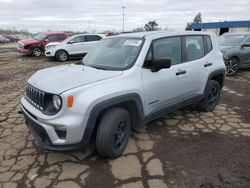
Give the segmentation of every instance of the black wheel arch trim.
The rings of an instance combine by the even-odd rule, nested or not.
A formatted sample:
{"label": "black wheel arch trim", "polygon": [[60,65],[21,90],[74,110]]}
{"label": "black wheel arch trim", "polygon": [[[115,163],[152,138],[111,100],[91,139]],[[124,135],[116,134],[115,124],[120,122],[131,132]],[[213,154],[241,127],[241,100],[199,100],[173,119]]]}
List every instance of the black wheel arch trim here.
{"label": "black wheel arch trim", "polygon": [[214,79],[212,79],[212,78],[219,75],[223,75],[223,77],[221,85],[221,90],[224,86],[225,82],[225,76],[226,74],[225,69],[221,68],[221,69],[216,70],[210,73],[207,80],[205,88],[203,94],[202,98],[204,98],[205,95],[209,85],[209,81]]}
{"label": "black wheel arch trim", "polygon": [[96,127],[96,123],[100,114],[104,110],[108,109],[114,106],[125,105],[123,104],[129,103],[133,103],[135,108],[133,108],[134,112],[131,113],[136,113],[136,115],[138,118],[138,123],[143,122],[144,116],[143,104],[140,96],[136,93],[129,93],[131,94],[126,94],[112,98],[106,100],[99,103],[93,107],[91,111],[85,128],[82,139],[81,143],[87,144],[89,143],[91,139],[93,134]]}

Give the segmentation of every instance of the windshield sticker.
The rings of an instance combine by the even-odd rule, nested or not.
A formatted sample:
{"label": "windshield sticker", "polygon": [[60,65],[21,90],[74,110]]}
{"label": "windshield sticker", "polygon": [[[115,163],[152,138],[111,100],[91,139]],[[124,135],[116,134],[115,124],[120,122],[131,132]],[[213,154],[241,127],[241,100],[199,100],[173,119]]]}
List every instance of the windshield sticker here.
{"label": "windshield sticker", "polygon": [[124,45],[131,46],[140,46],[140,45],[142,41],[140,40],[126,40],[124,44]]}

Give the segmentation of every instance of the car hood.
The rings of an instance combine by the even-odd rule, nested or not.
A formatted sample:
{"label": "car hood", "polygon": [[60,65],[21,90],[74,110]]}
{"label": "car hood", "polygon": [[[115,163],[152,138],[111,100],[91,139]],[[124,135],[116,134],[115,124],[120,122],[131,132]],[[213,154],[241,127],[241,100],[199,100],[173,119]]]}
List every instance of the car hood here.
{"label": "car hood", "polygon": [[36,72],[28,81],[28,83],[37,88],[48,93],[59,94],[67,90],[88,84],[119,76],[122,74],[122,71],[110,71],[97,69],[90,67],[81,65],[71,64],[69,65],[63,65],[45,69]]}
{"label": "car hood", "polygon": [[39,43],[39,41],[34,39],[28,38],[30,39],[24,39],[18,42],[23,44],[25,45],[28,45],[35,44]]}
{"label": "car hood", "polygon": [[222,52],[233,48],[236,46],[219,46],[220,51],[222,51]]}

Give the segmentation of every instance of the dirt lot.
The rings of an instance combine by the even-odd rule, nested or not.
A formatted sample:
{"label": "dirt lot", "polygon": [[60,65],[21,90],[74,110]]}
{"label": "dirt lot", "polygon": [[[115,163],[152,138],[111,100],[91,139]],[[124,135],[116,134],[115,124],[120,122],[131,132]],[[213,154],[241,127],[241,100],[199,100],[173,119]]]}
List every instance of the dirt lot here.
{"label": "dirt lot", "polygon": [[44,151],[37,146],[33,138],[28,132],[22,116],[17,113],[20,109],[20,100],[24,93],[25,82],[36,70],[57,65],[58,63],[41,58],[23,57],[12,49],[0,47],[0,167],[0,188],[5,187],[68,187],[75,188],[79,187],[96,188],[100,187],[105,188],[115,187],[138,188],[144,187],[157,188],[211,188],[215,187],[228,188],[250,188],[250,182],[250,70],[242,70],[238,75],[232,78],[227,78],[225,87],[222,92],[220,104],[213,113],[202,113],[191,107],[183,109],[152,122],[138,133],[133,134],[123,156],[113,161],[100,158],[92,147],[85,153],[76,152],[72,153],[60,153]]}

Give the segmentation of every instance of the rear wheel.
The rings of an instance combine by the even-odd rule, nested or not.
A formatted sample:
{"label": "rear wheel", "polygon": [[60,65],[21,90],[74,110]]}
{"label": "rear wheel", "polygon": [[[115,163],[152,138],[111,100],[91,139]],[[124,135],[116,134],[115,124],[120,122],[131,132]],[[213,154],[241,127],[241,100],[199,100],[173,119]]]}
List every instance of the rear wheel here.
{"label": "rear wheel", "polygon": [[238,71],[239,67],[239,61],[235,58],[230,58],[229,60],[225,61],[226,70],[226,74],[227,76],[231,76],[235,75]]}
{"label": "rear wheel", "polygon": [[199,104],[201,110],[207,112],[212,112],[215,108],[217,105],[219,101],[220,95],[220,86],[218,82],[214,80],[210,80],[208,84],[208,87],[206,91],[205,95],[203,99]]}
{"label": "rear wheel", "polygon": [[32,55],[36,57],[37,57],[41,56],[42,52],[42,50],[41,49],[37,47],[33,47],[31,53],[32,51]]}
{"label": "rear wheel", "polygon": [[60,51],[56,52],[56,59],[61,62],[63,62],[67,60],[68,58],[68,53],[64,50],[58,50]]}
{"label": "rear wheel", "polygon": [[131,128],[131,120],[128,111],[122,108],[112,108],[105,113],[101,119],[100,123],[98,127],[96,139],[96,145],[98,153],[102,156],[108,158],[115,158],[120,156],[126,148],[130,134]]}

